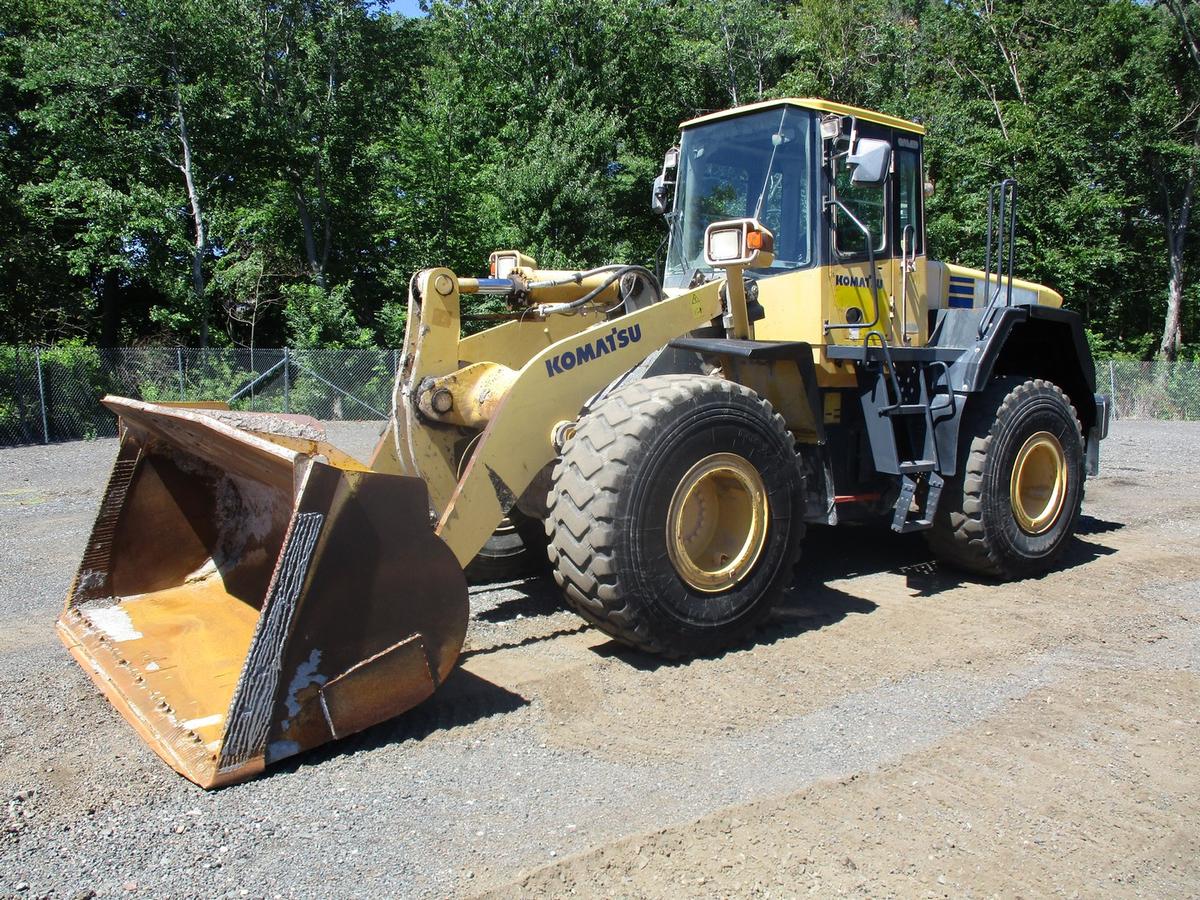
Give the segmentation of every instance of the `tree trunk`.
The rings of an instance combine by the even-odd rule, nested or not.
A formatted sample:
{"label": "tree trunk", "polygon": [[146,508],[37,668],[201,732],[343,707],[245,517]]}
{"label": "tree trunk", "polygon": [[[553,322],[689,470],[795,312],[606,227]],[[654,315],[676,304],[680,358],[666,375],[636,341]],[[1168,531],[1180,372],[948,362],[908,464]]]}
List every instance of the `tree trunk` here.
{"label": "tree trunk", "polygon": [[1166,5],[1174,17],[1182,32],[1184,45],[1197,68],[1200,69],[1200,51],[1188,20],[1185,9],[1185,3],[1178,0],[1165,0]]}
{"label": "tree trunk", "polygon": [[1181,206],[1176,219],[1172,209],[1164,175],[1160,174],[1160,185],[1164,198],[1164,223],[1169,259],[1169,272],[1167,307],[1163,334],[1159,351],[1161,356],[1168,361],[1175,361],[1182,342],[1181,322],[1184,287],[1184,254],[1197,173],[1197,163],[1200,156],[1200,120],[1198,120],[1193,139],[1192,158],[1188,167]]}
{"label": "tree trunk", "polygon": [[308,263],[316,284],[323,289],[327,288],[325,272],[325,260],[327,258],[330,236],[329,224],[326,220],[324,253],[319,255],[317,251],[312,215],[301,187],[297,183],[294,188],[298,212],[302,228],[305,251]]}
{"label": "tree trunk", "polygon": [[108,270],[101,275],[99,281],[101,324],[99,346],[105,348],[115,347],[119,339],[121,315],[118,278],[116,271]]}
{"label": "tree trunk", "polygon": [[1183,272],[1182,233],[1169,251],[1170,273],[1168,288],[1168,299],[1164,330],[1159,352],[1166,361],[1174,361],[1178,354],[1182,340],[1181,327],[1181,317],[1184,283]]}
{"label": "tree trunk", "polygon": [[[1164,176],[1160,173],[1159,178],[1164,198],[1164,220],[1169,258],[1168,301],[1162,340],[1160,346],[1160,356],[1169,361],[1175,361],[1182,342],[1181,322],[1184,285],[1184,253],[1200,153],[1200,120],[1197,120],[1193,136],[1192,155],[1188,168],[1183,198],[1177,222],[1174,218]],[[1184,45],[1197,69],[1200,70],[1200,50],[1185,13],[1185,4],[1176,0],[1166,0],[1166,4],[1181,29]]]}
{"label": "tree trunk", "polygon": [[729,28],[728,23],[722,22],[722,34],[725,51],[725,59],[729,83],[730,94],[733,106],[739,106],[736,69],[735,65],[736,41]]}
{"label": "tree trunk", "polygon": [[192,258],[192,287],[193,297],[200,312],[200,347],[206,347],[208,338],[208,310],[205,296],[206,290],[203,262],[206,251],[206,235],[200,198],[195,183],[191,146],[187,130],[180,88],[176,83],[175,93],[178,134],[182,148],[183,162],[179,166],[185,180],[194,228],[194,240]]}

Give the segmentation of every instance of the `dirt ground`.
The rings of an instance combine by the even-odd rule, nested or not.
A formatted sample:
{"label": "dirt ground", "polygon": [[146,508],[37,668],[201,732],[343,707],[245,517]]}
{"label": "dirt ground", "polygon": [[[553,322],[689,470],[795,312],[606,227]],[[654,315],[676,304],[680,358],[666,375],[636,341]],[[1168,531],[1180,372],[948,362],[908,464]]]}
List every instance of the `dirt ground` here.
{"label": "dirt ground", "polygon": [[[1041,579],[1001,585],[967,579],[932,563],[920,537],[867,528],[811,531],[790,596],[754,643],[715,658],[669,665],[618,647],[560,607],[553,585],[538,579],[471,589],[474,617],[461,669],[433,699],[404,717],[276,767],[256,781],[206,794],[174,774],[143,746],[56,641],[52,627],[91,524],[116,442],[0,450],[0,817],[0,895],[73,897],[454,895],[678,897],[907,896],[1200,896],[1200,441],[1200,423],[1117,422],[1102,452],[1102,477],[1089,481],[1080,532],[1059,568]],[[375,428],[339,426],[333,439],[365,456]]]}

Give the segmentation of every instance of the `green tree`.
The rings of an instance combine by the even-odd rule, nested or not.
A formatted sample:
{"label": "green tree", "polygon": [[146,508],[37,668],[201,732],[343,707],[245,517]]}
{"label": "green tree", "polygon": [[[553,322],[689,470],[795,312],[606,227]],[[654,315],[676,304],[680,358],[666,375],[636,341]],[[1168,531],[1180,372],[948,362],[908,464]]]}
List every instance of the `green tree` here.
{"label": "green tree", "polygon": [[[22,86],[38,100],[21,114],[24,122],[42,135],[49,151],[21,188],[24,202],[44,218],[45,227],[71,231],[66,257],[73,275],[89,278],[99,299],[100,343],[111,345],[120,334],[122,287],[141,281],[154,285],[166,301],[150,318],[173,331],[192,332],[203,346],[207,341],[211,309],[206,290],[208,194],[217,190],[237,147],[237,131],[227,126],[232,114],[222,86],[229,74],[220,67],[234,18],[232,7],[218,2],[182,5],[153,0],[127,0],[118,8],[97,0],[74,0],[42,8],[40,29],[24,43]],[[185,253],[189,277],[184,281],[171,267]]]}
{"label": "green tree", "polygon": [[1182,346],[1187,252],[1197,177],[1200,173],[1200,46],[1196,43],[1200,28],[1200,6],[1184,0],[1165,0],[1162,8],[1156,8],[1158,40],[1151,42],[1155,59],[1166,62],[1145,83],[1136,103],[1148,128],[1145,161],[1153,172],[1159,200],[1159,216],[1164,233],[1169,273],[1166,295],[1166,312],[1159,352],[1165,359],[1174,361]]}
{"label": "green tree", "polygon": [[99,343],[154,340],[354,345],[373,337],[395,344],[403,331],[408,280],[429,264],[478,273],[492,249],[517,246],[551,267],[652,261],[664,235],[664,222],[649,211],[646,192],[681,119],[773,95],[817,95],[925,121],[927,166],[938,186],[927,215],[932,251],[944,258],[982,264],[987,188],[1009,174],[1021,181],[1018,268],[1059,288],[1107,345],[1130,351],[1156,346],[1171,358],[1197,328],[1193,199],[1200,156],[1198,6],[1184,0],[804,0],[604,0],[431,0],[427,17],[389,15],[375,0],[227,0],[173,5],[160,0],[12,0],[0,9],[0,308],[10,342],[82,336]]}

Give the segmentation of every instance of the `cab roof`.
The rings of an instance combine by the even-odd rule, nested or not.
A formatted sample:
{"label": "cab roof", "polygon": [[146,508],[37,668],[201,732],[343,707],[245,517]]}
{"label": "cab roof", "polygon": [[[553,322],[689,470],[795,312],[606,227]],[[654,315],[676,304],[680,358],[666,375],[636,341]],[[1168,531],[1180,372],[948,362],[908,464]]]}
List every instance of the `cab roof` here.
{"label": "cab roof", "polygon": [[914,122],[874,111],[817,98],[779,98],[703,115],[683,122],[680,127],[687,128],[699,124],[740,115],[757,110],[788,105],[841,115],[852,115],[858,119],[923,135],[925,131],[924,126]]}

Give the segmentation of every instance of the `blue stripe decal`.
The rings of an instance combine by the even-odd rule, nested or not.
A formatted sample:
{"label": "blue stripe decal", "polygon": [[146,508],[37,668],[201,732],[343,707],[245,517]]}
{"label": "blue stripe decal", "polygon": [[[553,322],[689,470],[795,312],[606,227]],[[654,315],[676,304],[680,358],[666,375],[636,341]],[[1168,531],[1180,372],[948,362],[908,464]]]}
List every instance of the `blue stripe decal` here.
{"label": "blue stripe decal", "polygon": [[955,282],[953,281],[973,283],[975,278],[971,276],[958,276],[950,275],[950,281]]}
{"label": "blue stripe decal", "polygon": [[954,287],[949,288],[949,293],[951,296],[974,297],[974,291],[969,289],[957,289]]}
{"label": "blue stripe decal", "polygon": [[951,295],[949,299],[949,306],[952,308],[971,308],[973,305],[972,298],[962,297],[958,297]]}

